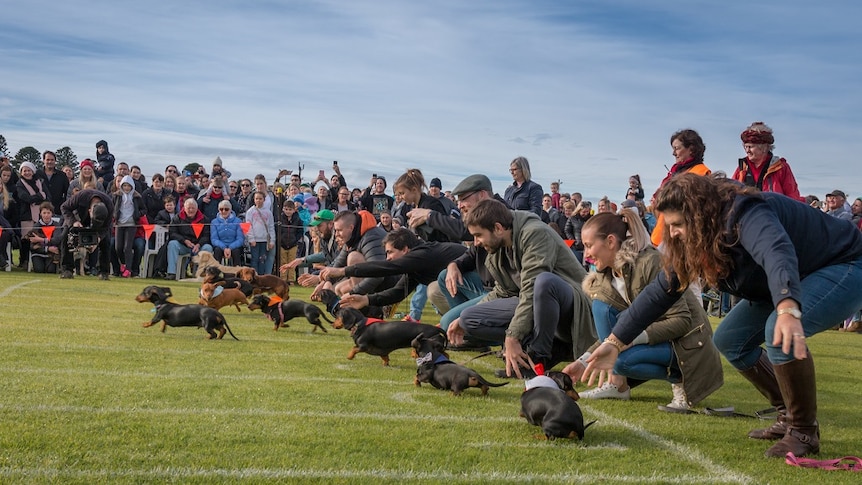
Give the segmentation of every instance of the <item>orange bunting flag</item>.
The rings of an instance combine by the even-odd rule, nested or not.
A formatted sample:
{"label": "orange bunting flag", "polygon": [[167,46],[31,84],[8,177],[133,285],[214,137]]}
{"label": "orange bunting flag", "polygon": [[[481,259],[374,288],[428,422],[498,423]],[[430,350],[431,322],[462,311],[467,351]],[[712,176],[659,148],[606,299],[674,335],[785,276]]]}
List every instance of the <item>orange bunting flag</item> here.
{"label": "orange bunting flag", "polygon": [[200,238],[201,233],[204,227],[204,224],[200,223],[192,223],[191,225],[193,229],[194,233],[197,238]]}
{"label": "orange bunting flag", "polygon": [[46,238],[46,239],[50,240],[52,237],[53,233],[55,229],[55,226],[42,226],[41,228]]}
{"label": "orange bunting flag", "polygon": [[575,243],[575,240],[567,239],[563,241],[567,244],[567,246],[571,248]]}
{"label": "orange bunting flag", "polygon": [[153,224],[143,224],[143,226],[145,233],[145,239],[148,241],[154,229],[155,225]]}
{"label": "orange bunting flag", "polygon": [[251,223],[249,222],[241,222],[240,225],[244,235],[247,235],[250,229],[251,225]]}
{"label": "orange bunting flag", "polygon": [[3,229],[4,228],[0,227],[0,236],[2,236]]}

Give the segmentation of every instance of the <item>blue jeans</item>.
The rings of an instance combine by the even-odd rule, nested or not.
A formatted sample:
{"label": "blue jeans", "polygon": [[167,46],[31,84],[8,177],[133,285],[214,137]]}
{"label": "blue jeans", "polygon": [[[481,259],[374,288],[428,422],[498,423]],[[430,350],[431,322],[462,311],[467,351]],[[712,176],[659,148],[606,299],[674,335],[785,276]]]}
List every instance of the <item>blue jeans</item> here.
{"label": "blue jeans", "polygon": [[427,293],[427,285],[419,284],[414,291],[414,295],[411,299],[410,306],[410,311],[409,313],[410,317],[417,321],[421,320],[424,307],[428,300]]}
{"label": "blue jeans", "polygon": [[[183,254],[183,255],[191,253],[191,249],[182,244],[176,240],[172,240],[168,242],[167,257],[168,266],[167,270],[169,274],[177,274],[177,270],[176,265],[179,255]],[[205,244],[200,247],[200,251],[205,251],[212,252],[212,246],[209,244]]]}
{"label": "blue jeans", "polygon": [[[801,281],[802,293],[801,297],[802,325],[806,338],[840,324],[850,314],[862,307],[862,257],[854,261],[825,267],[810,274]],[[733,307],[716,330],[713,339],[718,349],[736,369],[745,370],[754,366],[761,353],[760,346],[765,343],[768,358],[772,364],[780,365],[794,360],[792,347],[789,354],[782,353],[781,345],[772,345],[777,316],[772,301],[752,301],[743,299]]]}
{"label": "blue jeans", "polygon": [[271,274],[273,269],[275,254],[275,250],[274,246],[271,250],[267,250],[267,243],[265,242],[256,242],[255,246],[250,246],[251,264],[252,266],[259,275]]}
{"label": "blue jeans", "polygon": [[463,283],[457,287],[457,291],[455,295],[451,295],[446,287],[445,282],[448,270],[444,268],[438,276],[438,284],[441,294],[445,297],[449,304],[450,310],[441,317],[440,325],[445,331],[451,323],[451,322],[458,318],[463,310],[478,303],[484,295],[488,293],[485,289],[482,281],[477,272],[473,271],[462,275]]}
{"label": "blue jeans", "polygon": [[[680,383],[682,375],[674,352],[670,342],[663,342],[653,345],[635,345],[620,353],[614,368],[614,374],[644,381],[656,379],[668,381],[672,383]],[[618,319],[619,311],[603,301],[593,299],[592,306],[595,325],[600,342],[609,336]]]}

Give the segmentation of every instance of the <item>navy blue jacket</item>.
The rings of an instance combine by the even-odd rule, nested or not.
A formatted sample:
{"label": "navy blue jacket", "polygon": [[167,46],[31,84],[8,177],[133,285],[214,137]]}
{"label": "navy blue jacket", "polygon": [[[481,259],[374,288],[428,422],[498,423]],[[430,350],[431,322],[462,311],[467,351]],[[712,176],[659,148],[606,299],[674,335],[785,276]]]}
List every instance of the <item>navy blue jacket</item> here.
{"label": "navy blue jacket", "polygon": [[[775,305],[783,299],[791,298],[802,304],[800,280],[822,268],[862,258],[862,233],[848,221],[837,219],[809,206],[778,193],[765,192],[757,195],[739,195],[727,209],[729,212],[723,238],[732,261],[731,273],[718,284],[722,291],[753,301],[770,301]],[[628,310],[621,313],[613,332],[623,343],[629,343],[644,329],[668,310],[684,291],[679,288],[679,280],[672,272],[669,279],[663,270],[639,295]]]}

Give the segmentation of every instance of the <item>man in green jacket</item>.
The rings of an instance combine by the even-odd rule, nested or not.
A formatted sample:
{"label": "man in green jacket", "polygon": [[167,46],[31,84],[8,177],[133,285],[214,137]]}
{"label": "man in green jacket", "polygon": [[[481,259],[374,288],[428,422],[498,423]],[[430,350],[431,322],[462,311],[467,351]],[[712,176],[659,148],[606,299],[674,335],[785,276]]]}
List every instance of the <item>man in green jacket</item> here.
{"label": "man in green jacket", "polygon": [[505,376],[528,377],[532,375],[530,360],[548,370],[558,363],[582,354],[597,340],[591,312],[591,303],[580,287],[586,272],[565,242],[535,214],[523,211],[512,211],[496,200],[482,200],[466,215],[464,221],[476,244],[489,252],[484,264],[494,277],[495,287],[480,303],[463,311],[460,318],[451,324],[447,332],[451,343],[458,345],[466,337],[475,342],[481,341],[491,345],[503,345],[503,354],[506,361]]}

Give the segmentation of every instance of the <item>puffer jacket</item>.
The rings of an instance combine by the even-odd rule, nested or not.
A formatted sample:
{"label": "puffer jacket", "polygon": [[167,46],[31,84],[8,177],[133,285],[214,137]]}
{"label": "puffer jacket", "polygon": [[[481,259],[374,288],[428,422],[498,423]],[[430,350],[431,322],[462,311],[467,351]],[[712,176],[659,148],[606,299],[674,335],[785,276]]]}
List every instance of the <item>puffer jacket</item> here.
{"label": "puffer jacket", "polygon": [[[350,239],[344,246],[331,266],[336,267],[346,267],[348,254],[353,251],[359,251],[363,256],[365,262],[376,261],[384,261],[386,257],[382,240],[387,235],[386,231],[376,225],[377,221],[372,213],[365,210],[357,211],[358,222],[354,227],[353,233]],[[359,294],[371,294],[383,280],[383,277],[370,278],[364,278],[350,293]]]}

